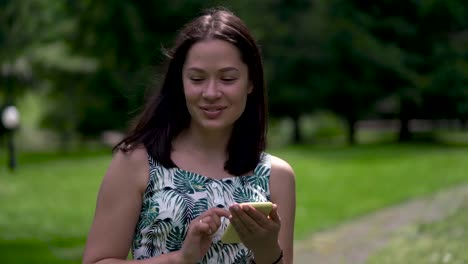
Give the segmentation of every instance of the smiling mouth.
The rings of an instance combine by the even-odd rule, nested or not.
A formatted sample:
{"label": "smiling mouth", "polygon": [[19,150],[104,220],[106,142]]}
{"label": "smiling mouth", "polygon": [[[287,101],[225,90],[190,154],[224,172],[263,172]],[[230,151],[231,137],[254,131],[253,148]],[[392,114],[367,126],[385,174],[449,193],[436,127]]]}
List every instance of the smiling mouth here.
{"label": "smiling mouth", "polygon": [[204,111],[211,112],[216,112],[226,109],[226,107],[202,107],[200,108]]}

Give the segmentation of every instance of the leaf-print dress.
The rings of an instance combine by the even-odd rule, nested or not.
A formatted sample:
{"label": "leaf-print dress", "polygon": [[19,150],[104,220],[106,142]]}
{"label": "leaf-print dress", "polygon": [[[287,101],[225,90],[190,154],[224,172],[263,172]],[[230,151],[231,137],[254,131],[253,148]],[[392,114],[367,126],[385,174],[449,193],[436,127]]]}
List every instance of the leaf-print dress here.
{"label": "leaf-print dress", "polygon": [[[144,259],[179,250],[185,238],[189,224],[192,220],[208,209],[214,207],[225,208],[234,203],[270,201],[269,179],[271,167],[270,154],[263,153],[260,161],[254,170],[253,175],[215,179],[209,178],[199,174],[193,173],[177,168],[166,168],[162,166],[149,155],[150,177],[143,199],[141,211],[133,239],[132,254],[134,259]],[[214,235],[212,245],[200,263],[249,263],[253,257],[252,252],[242,244],[225,244],[220,241],[229,221],[223,217],[221,227]]]}

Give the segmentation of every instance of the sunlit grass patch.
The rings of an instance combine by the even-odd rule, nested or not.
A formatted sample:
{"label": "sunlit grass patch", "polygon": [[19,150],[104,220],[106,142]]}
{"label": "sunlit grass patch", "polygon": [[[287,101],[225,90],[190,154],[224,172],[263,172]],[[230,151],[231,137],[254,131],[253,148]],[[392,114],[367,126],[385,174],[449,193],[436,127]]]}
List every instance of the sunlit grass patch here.
{"label": "sunlit grass patch", "polygon": [[436,223],[414,226],[397,235],[388,246],[369,259],[369,264],[382,264],[405,263],[409,264],[430,263],[448,263],[457,264],[468,263],[468,251],[465,249],[468,244],[468,201],[465,201],[465,207],[454,215],[442,221]]}

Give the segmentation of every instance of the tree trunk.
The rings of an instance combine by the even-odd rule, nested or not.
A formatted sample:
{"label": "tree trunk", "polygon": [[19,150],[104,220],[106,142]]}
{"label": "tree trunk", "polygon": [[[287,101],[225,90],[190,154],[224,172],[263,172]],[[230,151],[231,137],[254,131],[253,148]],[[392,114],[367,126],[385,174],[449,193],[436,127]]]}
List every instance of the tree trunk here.
{"label": "tree trunk", "polygon": [[411,112],[412,114],[414,108],[414,104],[411,100],[411,99],[401,96],[400,99],[400,111],[399,116],[400,124],[399,137],[398,141],[401,142],[407,142],[411,140],[412,138],[412,134],[409,127],[409,122],[411,118]]}
{"label": "tree trunk", "polygon": [[[76,98],[76,86],[71,84],[66,86],[65,91],[65,95],[64,99],[70,102],[65,105],[63,110],[66,114],[66,119],[62,121],[64,122],[60,136],[61,141],[60,142],[62,151],[66,153],[73,151],[73,145],[74,133],[76,132],[77,122],[76,105],[74,102],[73,98]],[[76,77],[72,77],[70,79],[72,80]]]}
{"label": "tree trunk", "polygon": [[357,120],[356,118],[348,117],[346,119],[348,128],[347,139],[347,143],[352,146],[356,144],[356,140],[355,136],[356,132],[356,126]]}
{"label": "tree trunk", "polygon": [[468,131],[468,119],[466,118],[460,118],[460,123],[462,132],[463,131]]}
{"label": "tree trunk", "polygon": [[303,140],[300,127],[300,115],[292,115],[291,117],[293,121],[293,143],[295,144],[299,144],[303,143]]}
{"label": "tree trunk", "polygon": [[400,123],[399,138],[399,142],[406,142],[410,141],[412,137],[411,132],[409,129],[409,119],[404,113],[400,114]]}
{"label": "tree trunk", "polygon": [[7,139],[8,157],[8,168],[11,170],[9,171],[14,171],[16,168],[16,157],[14,141],[14,133],[11,131],[7,133]]}

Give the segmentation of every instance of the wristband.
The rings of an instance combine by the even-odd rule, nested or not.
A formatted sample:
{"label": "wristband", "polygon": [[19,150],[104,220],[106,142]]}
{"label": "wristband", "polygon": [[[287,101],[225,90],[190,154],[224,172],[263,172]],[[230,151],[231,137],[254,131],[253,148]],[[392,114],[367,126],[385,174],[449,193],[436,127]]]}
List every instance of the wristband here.
{"label": "wristband", "polygon": [[276,264],[280,262],[282,260],[283,256],[283,250],[281,250],[280,255],[277,259],[278,260],[276,260],[271,264]]}
{"label": "wristband", "polygon": [[[283,250],[281,250],[280,255],[272,264],[276,264],[280,262],[282,260],[283,256]],[[256,264],[255,260],[253,260],[252,259],[251,264]]]}

